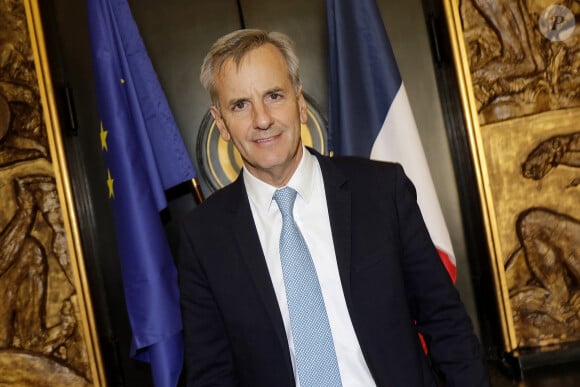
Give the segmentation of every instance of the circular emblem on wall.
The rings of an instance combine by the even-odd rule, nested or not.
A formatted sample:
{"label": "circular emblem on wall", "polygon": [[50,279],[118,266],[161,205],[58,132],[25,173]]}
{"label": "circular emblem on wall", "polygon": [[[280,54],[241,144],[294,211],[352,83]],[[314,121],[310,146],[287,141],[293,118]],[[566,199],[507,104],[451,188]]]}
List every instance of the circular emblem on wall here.
{"label": "circular emblem on wall", "polygon": [[571,10],[564,6],[556,4],[554,4],[544,9],[544,10],[540,15],[538,25],[539,23],[539,29],[544,36],[551,41],[561,41],[570,37],[574,31],[575,27],[575,17]]}
{"label": "circular emblem on wall", "polygon": [[[196,155],[201,174],[213,192],[234,181],[237,177],[242,167],[242,158],[231,142],[227,142],[221,139],[216,123],[208,109],[203,120],[197,138],[197,146]],[[323,154],[328,154],[326,130],[326,120],[310,96],[304,94],[307,107],[307,123],[302,125],[301,132],[303,143]]]}

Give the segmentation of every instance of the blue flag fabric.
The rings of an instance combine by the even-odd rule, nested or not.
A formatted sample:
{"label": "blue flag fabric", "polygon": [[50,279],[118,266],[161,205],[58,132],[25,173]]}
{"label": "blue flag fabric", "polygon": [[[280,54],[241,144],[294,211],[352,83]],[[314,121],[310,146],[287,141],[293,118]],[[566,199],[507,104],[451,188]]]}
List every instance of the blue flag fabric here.
{"label": "blue flag fabric", "polygon": [[417,188],[417,200],[431,237],[437,248],[441,260],[454,282],[456,277],[456,262],[449,234],[437,196],[410,105],[380,13],[375,0],[327,0],[327,11],[329,34],[329,140],[333,152],[338,155],[355,155],[380,160],[400,163]]}
{"label": "blue flag fabric", "polygon": [[177,386],[183,362],[182,328],[176,270],[159,212],[168,206],[164,190],[195,177],[195,171],[143,43],[126,0],[87,0],[90,38],[96,94],[100,121],[100,138],[107,170],[107,181],[114,214],[116,234],[128,314],[132,330],[131,356],[150,363],[155,386]]}
{"label": "blue flag fabric", "polygon": [[402,82],[396,62],[377,6],[374,0],[327,0],[327,12],[329,39],[329,139],[331,150],[338,155],[353,155],[369,157],[375,140],[382,126],[388,111],[401,86]]}

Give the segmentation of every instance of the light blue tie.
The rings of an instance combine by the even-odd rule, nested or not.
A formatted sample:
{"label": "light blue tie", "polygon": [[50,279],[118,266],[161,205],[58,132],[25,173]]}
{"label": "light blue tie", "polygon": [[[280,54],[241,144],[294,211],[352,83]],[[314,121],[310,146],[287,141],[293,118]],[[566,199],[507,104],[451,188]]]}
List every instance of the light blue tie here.
{"label": "light blue tie", "polygon": [[273,198],[277,203],[282,215],[283,222],[280,240],[280,254],[295,351],[298,373],[301,387],[329,387],[342,386],[332,335],[316,271],[310,253],[303,237],[293,218],[293,208],[297,193],[294,189],[287,187],[275,191]]}

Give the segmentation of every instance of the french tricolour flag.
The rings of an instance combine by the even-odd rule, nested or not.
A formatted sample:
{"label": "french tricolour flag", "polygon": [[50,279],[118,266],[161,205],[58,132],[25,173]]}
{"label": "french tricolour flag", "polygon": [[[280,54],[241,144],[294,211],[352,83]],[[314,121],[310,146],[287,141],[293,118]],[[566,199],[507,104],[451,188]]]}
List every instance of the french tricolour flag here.
{"label": "french tricolour flag", "polygon": [[374,0],[327,0],[327,10],[329,34],[329,74],[329,137],[335,154],[366,156],[378,160],[399,162],[404,168],[406,173],[416,186],[419,205],[433,241],[445,266],[454,282],[456,278],[456,263],[450,239],[409,103],[378,8]]}

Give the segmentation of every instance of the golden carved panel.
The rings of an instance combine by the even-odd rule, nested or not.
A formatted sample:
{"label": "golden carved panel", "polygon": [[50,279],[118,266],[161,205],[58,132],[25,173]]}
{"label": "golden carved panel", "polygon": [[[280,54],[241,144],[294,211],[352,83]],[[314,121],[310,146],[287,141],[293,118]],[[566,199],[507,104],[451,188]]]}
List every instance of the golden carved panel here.
{"label": "golden carved panel", "polygon": [[104,386],[103,374],[74,211],[72,196],[52,91],[38,8],[36,1],[12,0],[0,0],[0,194],[1,200],[0,221],[0,385],[31,386]]}
{"label": "golden carved panel", "polygon": [[580,14],[580,2],[564,1],[556,4],[539,0],[500,0],[491,2],[482,0],[452,0],[445,3],[469,139],[482,201],[493,273],[506,351],[517,354],[519,350],[530,347],[548,349],[573,341],[580,341],[580,205],[580,74],[580,28],[576,22]]}
{"label": "golden carved panel", "polygon": [[565,1],[555,5],[553,1],[531,0],[503,0],[499,1],[477,0],[463,0],[459,6],[466,56],[472,79],[473,90],[480,125],[547,111],[580,106],[580,78],[577,73],[580,66],[580,35],[575,31],[575,18],[580,8],[578,1]]}

